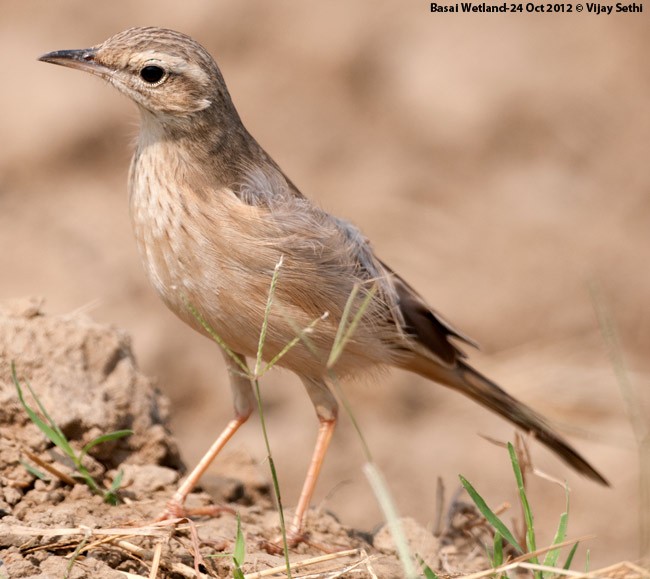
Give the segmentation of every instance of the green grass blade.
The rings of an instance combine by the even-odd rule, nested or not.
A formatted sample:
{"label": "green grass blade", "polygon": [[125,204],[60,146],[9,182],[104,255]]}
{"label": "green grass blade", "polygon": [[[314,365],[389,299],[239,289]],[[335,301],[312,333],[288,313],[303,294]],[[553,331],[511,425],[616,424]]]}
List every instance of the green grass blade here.
{"label": "green grass blade", "polygon": [[263,410],[262,399],[258,379],[254,379],[253,381],[258,407],[258,411],[269,464],[275,496],[277,501],[284,556],[286,568],[287,579],[292,579],[292,576],[289,557],[289,553],[285,521],[280,489],[279,481],[272,454],[266,426],[265,416]]}
{"label": "green grass blade", "polygon": [[[328,360],[327,367],[331,368],[334,364],[335,348],[342,342],[345,330],[352,306],[360,289],[360,284],[355,283],[345,304],[341,319],[339,323],[333,344],[332,350],[330,352],[330,356]],[[336,358],[340,355],[339,353]]]}
{"label": "green grass blade", "polygon": [[287,536],[279,483],[268,436],[259,383],[259,374],[262,364],[262,358],[264,346],[267,334],[269,318],[279,274],[283,261],[282,255],[274,269],[267,299],[262,327],[260,333],[257,353],[255,365],[253,373],[253,383],[258,406],[258,411],[267,453],[267,457],[272,478],[275,495],[277,500],[284,555],[288,579],[292,578],[289,558]]}
{"label": "green grass blade", "polygon": [[[528,500],[524,483],[523,476],[514,447],[511,443],[508,443],[508,451],[510,455],[512,465],[516,480],[520,498],[523,509],[526,528],[526,541],[529,552],[536,551],[536,544],[532,511]],[[538,564],[538,557],[533,557],[530,562]]]}
{"label": "green grass blade", "polygon": [[[568,513],[566,512],[561,514],[558,528],[554,537],[552,544],[557,544],[564,541],[566,537],[566,532],[568,524]],[[560,549],[555,549],[548,552],[544,560],[543,566],[555,567],[560,553]]]}
{"label": "green grass blade", "polygon": [[279,353],[274,356],[259,372],[257,375],[258,379],[266,373],[266,372],[274,367],[280,359],[298,343],[305,340],[305,335],[309,333],[315,326],[319,322],[325,319],[329,314],[324,314],[311,322],[305,329],[297,331],[297,335],[281,349]]}
{"label": "green grass blade", "polygon": [[87,469],[82,465],[80,459],[79,461],[75,455],[75,465],[80,476],[83,480],[86,485],[94,492],[99,495],[104,496],[104,492],[98,485]]}
{"label": "green grass blade", "polygon": [[[566,505],[565,512],[561,514],[559,524],[552,543],[553,545],[561,543],[565,540],[568,526],[569,504],[569,489],[565,482],[565,501]],[[555,549],[548,552],[545,557],[543,565],[550,567],[556,567],[561,549]]]}
{"label": "green grass blade", "polygon": [[493,545],[493,549],[492,564],[495,569],[503,564],[503,538],[499,531],[496,531],[494,536]]}
{"label": "green grass blade", "polygon": [[569,569],[571,565],[579,544],[580,543],[576,542],[571,549],[563,566],[564,571]]}
{"label": "green grass blade", "polygon": [[94,447],[105,442],[116,440],[133,434],[134,432],[129,429],[124,429],[101,435],[92,440],[83,447],[80,454],[80,458],[82,458]]}
{"label": "green grass blade", "polygon": [[[353,335],[371,301],[374,297],[377,291],[377,286],[375,283],[368,291],[358,310],[338,341],[334,343],[326,366],[331,369],[339,358],[348,342]],[[346,303],[346,308],[349,313],[348,303],[352,303],[350,297]],[[342,319],[338,330],[342,329],[344,323]]]}
{"label": "green grass blade", "polygon": [[291,340],[260,370],[259,369],[255,375],[259,378],[262,376],[276,365],[281,358],[301,341],[301,336],[296,336]]}
{"label": "green grass blade", "polygon": [[255,364],[253,373],[255,377],[259,377],[259,372],[262,366],[262,362],[263,350],[266,338],[268,327],[269,318],[279,274],[283,261],[282,255],[274,268],[266,304],[262,326],[259,337],[258,346]]}
{"label": "green grass blade", "polygon": [[[73,450],[65,437],[58,427],[55,428],[45,422],[27,403],[24,398],[24,394],[16,373],[15,365],[12,361],[11,369],[12,373],[12,379],[16,388],[19,400],[25,411],[28,415],[30,419],[50,441],[63,451],[67,455],[74,460],[76,456]],[[40,408],[43,409],[38,399],[30,387],[30,390]],[[44,415],[49,416],[46,412],[43,412]]]}
{"label": "green grass blade", "polygon": [[67,439],[63,433],[42,403],[41,403],[40,399],[33,390],[29,381],[25,380],[25,382],[30,393],[36,402],[39,409],[49,425],[54,430],[64,439],[67,445]]}
{"label": "green grass blade", "polygon": [[65,436],[44,407],[28,383],[26,383],[39,408],[50,424],[46,423],[25,401],[22,389],[16,373],[15,365],[12,361],[11,367],[12,375],[12,379],[16,388],[20,402],[31,420],[43,433],[47,438],[72,460],[78,473],[76,478],[81,478],[88,487],[95,493],[104,496],[104,492],[99,487],[89,472],[82,464],[83,454],[77,455]]}
{"label": "green grass blade", "polygon": [[245,579],[245,577],[241,567],[244,563],[245,559],[245,540],[241,528],[241,522],[239,514],[237,514],[237,526],[234,550],[232,556],[234,565],[233,576],[234,579]]}
{"label": "green grass blade", "polygon": [[63,575],[63,579],[69,579],[72,569],[75,563],[91,537],[87,536],[82,539],[73,552],[70,557],[70,560]]}
{"label": "green grass blade", "polygon": [[438,575],[428,566],[424,560],[420,555],[416,553],[415,556],[418,562],[422,569],[422,572],[425,578],[426,579],[439,579]]}
{"label": "green grass blade", "polygon": [[243,360],[236,354],[229,347],[221,337],[208,323],[199,311],[187,300],[185,296],[181,295],[181,298],[185,306],[195,319],[198,321],[208,334],[226,353],[240,368],[245,375],[250,377],[250,372],[244,360]]}
{"label": "green grass blade", "polygon": [[120,469],[112,482],[109,491],[114,492],[118,491],[121,485],[123,478],[124,474],[124,470]]}
{"label": "green grass blade", "polygon": [[243,533],[241,529],[241,522],[239,514],[237,514],[237,525],[236,536],[233,555],[233,559],[237,568],[242,567],[245,561],[246,552],[246,548],[245,541]]}
{"label": "green grass blade", "polygon": [[119,504],[119,500],[116,492],[113,492],[107,491],[104,495],[103,499],[105,503],[111,506],[116,506]]}
{"label": "green grass blade", "polygon": [[491,510],[483,499],[469,482],[461,475],[459,475],[461,483],[470,496],[481,513],[495,530],[499,532],[505,540],[513,546],[519,553],[523,554],[524,552],[522,548],[507,527],[495,513]]}
{"label": "green grass blade", "polygon": [[124,470],[120,469],[113,480],[108,490],[104,494],[104,502],[113,506],[115,506],[119,503],[118,496],[118,492],[121,485],[124,474]]}
{"label": "green grass blade", "polygon": [[32,475],[40,479],[45,481],[49,481],[51,479],[47,475],[30,464],[24,460],[20,459],[21,465]]}

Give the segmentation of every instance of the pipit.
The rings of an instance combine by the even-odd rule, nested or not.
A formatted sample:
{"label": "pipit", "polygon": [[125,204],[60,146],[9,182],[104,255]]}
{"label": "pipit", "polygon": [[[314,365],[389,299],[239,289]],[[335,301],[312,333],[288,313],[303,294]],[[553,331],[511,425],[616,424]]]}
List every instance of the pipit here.
{"label": "pipit", "polygon": [[[410,371],[462,393],[530,433],[579,472],[603,484],[608,482],[537,413],[471,367],[458,343],[475,344],[437,313],[406,281],[377,257],[367,239],[350,223],[329,214],[308,200],[245,128],[233,104],[220,70],[208,52],[192,38],[171,30],[150,27],[128,29],[89,49],[53,51],[39,60],[82,70],[104,79],[139,105],[141,128],[129,175],[130,213],[140,255],[150,281],[166,305],[185,322],[204,335],[210,333],[187,306],[191,305],[239,358],[256,356],[273,271],[282,258],[263,354],[266,361],[274,358],[296,335],[300,328],[311,327],[307,340],[298,342],[278,362],[300,377],[315,408],[320,425],[314,451],[290,529],[293,540],[299,540],[306,512],[337,420],[337,402],[328,386],[329,371],[343,377],[386,364]],[[183,513],[185,499],[213,459],[253,411],[255,401],[250,379],[244,376],[231,357],[226,355],[236,414],[169,502],[165,517]],[[355,288],[360,288],[351,301],[353,311],[358,311],[365,298],[370,296],[356,329],[333,369],[327,363],[347,303]]]}

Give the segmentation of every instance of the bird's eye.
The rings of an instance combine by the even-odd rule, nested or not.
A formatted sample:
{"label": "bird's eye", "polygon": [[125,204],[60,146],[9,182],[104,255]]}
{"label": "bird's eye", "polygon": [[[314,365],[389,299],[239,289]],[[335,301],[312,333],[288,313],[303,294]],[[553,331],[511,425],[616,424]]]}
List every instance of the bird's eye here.
{"label": "bird's eye", "polygon": [[155,65],[148,65],[143,67],[140,71],[140,76],[143,80],[149,84],[154,85],[158,84],[164,80],[166,76],[166,71],[162,67]]}

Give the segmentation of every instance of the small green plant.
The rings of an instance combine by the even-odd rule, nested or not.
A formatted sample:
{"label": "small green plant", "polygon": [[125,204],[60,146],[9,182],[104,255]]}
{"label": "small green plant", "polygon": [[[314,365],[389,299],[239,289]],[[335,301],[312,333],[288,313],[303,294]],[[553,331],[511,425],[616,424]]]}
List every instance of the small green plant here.
{"label": "small green plant", "polygon": [[[30,419],[52,443],[62,451],[72,461],[78,477],[96,494],[102,496],[105,502],[112,505],[116,505],[118,501],[118,493],[124,472],[120,470],[108,489],[101,489],[97,483],[83,464],[83,460],[90,450],[100,444],[119,439],[134,433],[130,430],[121,430],[98,436],[83,447],[80,452],[75,451],[65,435],[47,411],[27,381],[26,385],[37,405],[42,417],[25,401],[23,390],[16,372],[15,363],[11,362],[12,379],[17,391],[19,400]],[[31,466],[28,471],[40,478],[44,478],[43,474]]]}
{"label": "small green plant", "polygon": [[244,579],[244,575],[241,568],[245,561],[246,549],[244,536],[241,527],[241,523],[239,515],[237,515],[237,527],[236,536],[233,554],[232,555],[234,567],[233,578],[236,579]]}
{"label": "small green plant", "polygon": [[245,562],[246,554],[246,547],[245,538],[241,528],[241,520],[239,514],[236,515],[237,526],[235,540],[232,553],[221,553],[208,555],[207,558],[215,559],[222,558],[231,558],[233,566],[233,579],[244,579],[245,577],[242,568]]}
{"label": "small green plant", "polygon": [[426,579],[439,579],[439,576],[428,566],[424,560],[417,552],[415,556],[417,561],[421,567],[422,573]]}
{"label": "small green plant", "polygon": [[[478,509],[494,530],[494,539],[492,549],[488,549],[488,554],[495,569],[504,564],[503,540],[509,543],[519,554],[523,555],[525,551],[509,529],[497,515],[490,509],[485,501],[472,485],[462,475],[459,476],[461,483]],[[508,442],[508,449],[524,515],[526,531],[526,552],[533,553],[537,551],[533,516],[525,489],[524,478],[514,446]],[[569,501],[569,490],[565,484],[566,510],[561,514],[557,530],[551,546],[559,545],[556,549],[551,549],[547,552],[542,566],[554,568],[557,564],[560,552],[560,544],[565,541],[568,523]],[[569,569],[578,545],[576,542],[570,551],[564,564],[564,569]],[[549,572],[535,571],[535,579],[545,579],[552,576]],[[528,558],[532,564],[539,564],[539,559],[535,554]]]}

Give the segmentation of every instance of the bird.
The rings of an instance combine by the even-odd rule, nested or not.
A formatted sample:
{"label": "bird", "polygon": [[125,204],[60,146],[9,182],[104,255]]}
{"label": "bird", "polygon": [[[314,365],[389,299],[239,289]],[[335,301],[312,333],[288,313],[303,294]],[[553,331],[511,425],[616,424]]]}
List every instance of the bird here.
{"label": "bird", "polygon": [[[332,392],[331,375],[345,378],[390,365],[411,372],[459,392],[514,424],[548,447],[576,471],[606,486],[609,482],[536,412],[469,365],[466,349],[477,344],[429,306],[421,294],[376,255],[369,240],[351,222],[331,215],[306,197],[246,129],[234,105],[218,65],[206,49],[185,33],[156,27],[138,27],[125,30],[90,48],[53,51],[38,60],[80,70],[101,78],[135,102],[141,114],[140,130],[128,177],[130,215],[140,257],[149,280],[170,311],[203,335],[217,334],[230,351],[223,352],[233,396],[234,415],[196,467],[188,475],[168,503],[162,518],[184,513],[186,499],[212,461],[257,406],[250,375],[242,371],[240,361],[257,356],[260,329],[267,318],[263,357],[268,362],[283,353],[277,364],[295,373],[304,385],[319,420],[317,440],[289,530],[293,542],[303,536],[305,518],[338,417],[338,401]],[[347,312],[357,312],[356,325],[334,366],[330,365],[332,348]],[[269,284],[278,272],[271,310],[267,312]]]}

